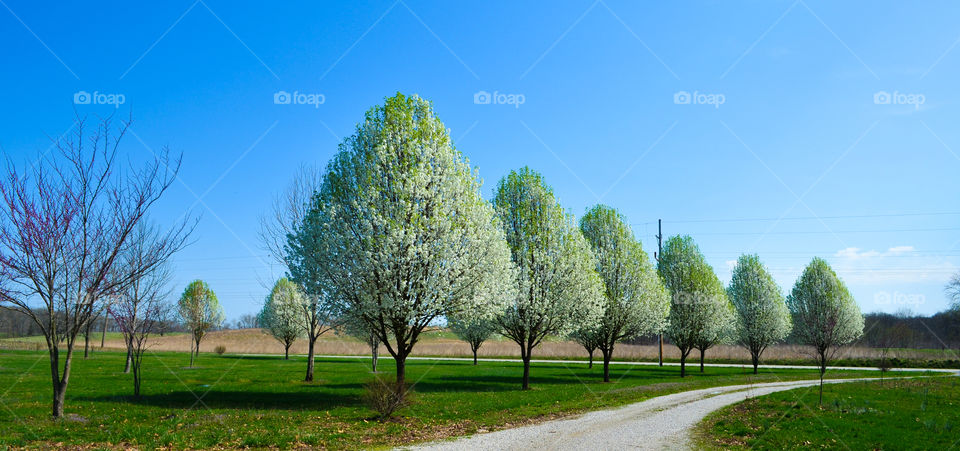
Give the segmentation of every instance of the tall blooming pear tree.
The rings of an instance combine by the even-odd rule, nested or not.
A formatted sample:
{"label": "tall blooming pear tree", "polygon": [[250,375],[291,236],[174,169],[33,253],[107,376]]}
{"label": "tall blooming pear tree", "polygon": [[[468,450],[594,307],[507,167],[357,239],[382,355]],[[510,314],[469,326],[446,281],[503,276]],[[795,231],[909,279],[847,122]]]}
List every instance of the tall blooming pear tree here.
{"label": "tall blooming pear tree", "polygon": [[611,207],[597,204],[580,219],[580,228],[591,248],[596,261],[596,270],[602,279],[604,287],[602,314],[593,334],[603,357],[605,383],[610,381],[609,365],[616,343],[621,340],[662,331],[665,326],[670,306],[670,297],[648,257],[634,236],[624,217]]}
{"label": "tall blooming pear tree", "polygon": [[547,336],[566,334],[579,327],[595,324],[602,310],[603,284],[595,269],[596,264],[588,244],[570,214],[566,213],[555,198],[552,189],[545,184],[541,175],[525,167],[509,174],[499,182],[493,202],[505,230],[513,260],[520,271],[515,281],[516,294],[509,306],[497,320],[502,334],[514,340],[520,347],[524,365],[522,388],[529,389],[529,375],[532,350]]}
{"label": "tall blooming pear tree", "polygon": [[863,333],[864,321],[859,307],[847,288],[824,259],[814,258],[797,281],[786,301],[792,316],[795,336],[799,342],[812,347],[820,370],[820,387],[819,402],[822,402],[823,378],[829,362],[841,347],[861,337]]}
{"label": "tall blooming pear tree", "polygon": [[480,195],[481,181],[462,154],[453,147],[448,131],[425,99],[398,94],[368,111],[354,133],[341,144],[338,154],[330,162],[320,190],[297,235],[319,244],[311,271],[316,271],[327,294],[349,315],[367,323],[396,362],[397,386],[404,385],[406,359],[420,338],[423,329],[443,316],[469,313],[478,318],[494,316],[513,295],[515,272],[503,234],[492,207]]}
{"label": "tall blooming pear tree", "polygon": [[675,236],[668,239],[664,245],[658,264],[658,270],[671,295],[669,322],[666,332],[671,341],[679,348],[681,355],[681,377],[685,377],[685,362],[693,348],[700,350],[700,368],[703,372],[704,353],[709,347],[723,339],[728,334],[733,322],[733,311],[722,283],[707,262],[697,246],[689,236]]}
{"label": "tall blooming pear tree", "polygon": [[790,333],[791,327],[790,313],[785,303],[779,287],[756,255],[742,255],[738,260],[732,272],[732,277],[728,290],[728,296],[735,309],[736,317],[734,340],[750,352],[755,375],[757,374],[760,356],[768,346],[782,340]]}

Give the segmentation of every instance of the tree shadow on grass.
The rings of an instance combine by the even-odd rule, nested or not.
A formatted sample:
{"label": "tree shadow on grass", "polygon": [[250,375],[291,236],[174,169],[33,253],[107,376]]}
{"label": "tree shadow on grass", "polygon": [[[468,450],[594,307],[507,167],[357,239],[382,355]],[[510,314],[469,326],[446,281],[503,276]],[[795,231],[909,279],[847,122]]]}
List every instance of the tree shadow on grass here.
{"label": "tree shadow on grass", "polygon": [[[276,410],[325,410],[337,407],[349,407],[362,405],[360,397],[355,394],[344,394],[316,391],[262,392],[253,390],[248,391],[232,390],[215,390],[205,393],[203,388],[192,393],[188,391],[176,391],[160,394],[150,394],[135,398],[131,396],[113,396],[81,397],[73,398],[77,401],[110,402],[126,402],[133,404],[175,409],[204,408],[204,406],[214,409],[253,409]],[[198,396],[202,401],[198,403]]]}

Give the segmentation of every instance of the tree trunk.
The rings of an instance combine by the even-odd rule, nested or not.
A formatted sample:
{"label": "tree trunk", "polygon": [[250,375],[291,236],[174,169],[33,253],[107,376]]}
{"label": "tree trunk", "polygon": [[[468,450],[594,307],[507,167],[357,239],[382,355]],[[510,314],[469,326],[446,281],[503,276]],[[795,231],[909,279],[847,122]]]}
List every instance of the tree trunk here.
{"label": "tree trunk", "polygon": [[289,343],[285,343],[285,353],[284,360],[289,360],[289,351],[291,344],[291,343],[287,342]]}
{"label": "tree trunk", "polygon": [[398,353],[395,357],[396,367],[396,381],[398,389],[403,389],[405,382],[405,363],[406,355]]}
{"label": "tree trunk", "polygon": [[314,379],[314,366],[315,344],[317,337],[312,336],[309,337],[308,352],[307,366],[306,375],[304,381],[307,382],[312,382]]}
{"label": "tree trunk", "polygon": [[134,389],[134,397],[139,399],[140,395],[141,380],[140,377],[140,364],[134,361],[132,371],[133,371]]}
{"label": "tree trunk", "polygon": [[700,349],[700,372],[703,373],[704,371],[704,357],[705,351],[704,349]]}
{"label": "tree trunk", "polygon": [[593,357],[594,351],[592,350],[590,350],[588,354],[589,354],[589,358],[588,369],[592,369],[593,361]]}
{"label": "tree trunk", "polygon": [[125,366],[124,373],[130,373],[132,360],[132,344],[128,340],[127,347],[126,362]]}
{"label": "tree trunk", "polygon": [[681,350],[680,364],[681,366],[681,378],[685,377],[685,363],[688,353],[689,352],[684,352]]}
{"label": "tree trunk", "polygon": [[758,366],[759,358],[758,354],[754,353],[752,355],[752,361],[754,373],[755,375],[758,374]]}
{"label": "tree trunk", "polygon": [[818,405],[822,406],[823,385],[823,373],[822,371],[820,375],[819,396]]}
{"label": "tree trunk", "polygon": [[192,368],[194,364],[195,353],[194,351],[195,347],[194,345],[195,339],[191,339],[190,349],[190,367]]}
{"label": "tree trunk", "polygon": [[53,392],[52,415],[55,420],[63,417],[65,396],[69,380],[72,356],[72,349],[68,349],[65,361],[62,375],[60,375],[59,368],[59,349],[55,347],[50,350],[51,377],[52,377]]}
{"label": "tree trunk", "polygon": [[54,419],[59,419],[63,417],[64,411],[64,404],[66,388],[66,384],[62,384],[57,381],[54,385],[54,391],[52,411],[52,415]]}
{"label": "tree trunk", "polygon": [[530,388],[529,384],[530,362],[530,356],[532,349],[528,350],[523,348],[521,350],[523,363],[524,367],[523,371],[522,386],[522,390],[529,390]]}
{"label": "tree trunk", "polygon": [[372,364],[372,372],[375,373],[377,372],[378,359],[379,353],[379,342],[371,346]]}
{"label": "tree trunk", "polygon": [[608,350],[602,350],[603,360],[603,364],[604,382],[610,382],[610,376],[609,367],[610,361],[612,357],[612,349]]}
{"label": "tree trunk", "polygon": [[89,357],[90,339],[90,327],[89,323],[85,330],[84,339],[84,359],[87,359]]}
{"label": "tree trunk", "polygon": [[478,351],[477,348],[474,348],[473,351],[473,365],[475,365],[475,367],[478,363],[477,352]]}
{"label": "tree trunk", "polygon": [[819,399],[818,404],[822,406],[823,384],[823,380],[826,369],[826,359],[825,353],[821,353],[820,358],[820,378]]}
{"label": "tree trunk", "polygon": [[102,331],[100,349],[103,349],[105,345],[105,336],[107,328],[108,322],[108,317],[105,313],[103,322]]}
{"label": "tree trunk", "polygon": [[661,333],[659,334],[658,335],[659,347],[659,351],[658,358],[659,366],[662,367],[663,365],[663,334]]}

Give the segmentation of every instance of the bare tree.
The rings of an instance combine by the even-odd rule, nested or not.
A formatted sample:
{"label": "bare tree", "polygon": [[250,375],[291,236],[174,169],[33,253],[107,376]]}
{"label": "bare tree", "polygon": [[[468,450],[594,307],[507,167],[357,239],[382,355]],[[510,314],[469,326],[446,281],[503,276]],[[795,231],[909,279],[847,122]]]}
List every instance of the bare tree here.
{"label": "bare tree", "polygon": [[[126,373],[132,370],[134,382],[134,397],[140,397],[142,359],[147,346],[149,336],[157,330],[163,308],[170,293],[171,270],[167,261],[154,266],[148,271],[131,280],[107,307],[108,314],[113,317],[123,336],[127,351]],[[148,259],[153,258],[146,254],[161,237],[158,229],[141,224],[135,231],[121,261],[120,271],[138,268]]]}
{"label": "bare tree", "polygon": [[950,281],[946,284],[945,289],[946,295],[952,301],[950,309],[957,312],[960,312],[960,271],[951,277]]}
{"label": "bare tree", "polygon": [[90,136],[83,118],[77,118],[72,138],[54,140],[57,155],[41,158],[29,169],[22,172],[10,160],[0,179],[0,306],[29,316],[41,328],[48,349],[53,396],[52,413],[54,418],[62,417],[76,339],[100,308],[104,299],[150,270],[180,248],[189,232],[188,219],[166,232],[149,248],[149,258],[138,267],[128,268],[118,277],[113,277],[117,260],[138,223],[171,185],[179,170],[180,160],[171,161],[167,149],[144,166],[117,169],[116,159],[119,143],[131,124],[128,120],[115,129],[109,118],[101,121]]}
{"label": "bare tree", "polygon": [[[290,273],[291,259],[289,249],[290,237],[297,236],[299,230],[310,210],[310,201],[320,188],[322,181],[322,174],[318,168],[311,166],[302,166],[286,190],[275,198],[270,214],[261,218],[259,235],[262,245],[278,263],[284,265]],[[315,349],[316,342],[320,335],[334,328],[336,316],[321,290],[314,287],[303,286],[308,283],[299,283],[305,295],[302,307],[302,316],[308,341],[308,355],[305,382],[313,381]]]}
{"label": "bare tree", "polygon": [[255,314],[251,314],[247,313],[240,316],[236,323],[236,329],[252,329],[257,328],[262,326],[259,323],[258,316]]}

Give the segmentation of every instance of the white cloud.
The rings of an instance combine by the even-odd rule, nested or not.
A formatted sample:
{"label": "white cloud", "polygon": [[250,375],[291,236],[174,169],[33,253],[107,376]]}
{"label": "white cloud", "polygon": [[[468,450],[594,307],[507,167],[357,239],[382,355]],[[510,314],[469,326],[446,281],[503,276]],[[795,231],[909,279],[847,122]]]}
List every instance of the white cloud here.
{"label": "white cloud", "polygon": [[918,252],[914,246],[902,245],[889,248],[885,251],[868,250],[852,247],[839,250],[835,254],[834,270],[848,283],[865,284],[914,283],[945,283],[958,268],[953,262],[943,256],[925,255]]}
{"label": "white cloud", "polygon": [[899,254],[909,252],[914,252],[915,250],[914,246],[897,246],[889,248],[887,252],[891,254]]}

